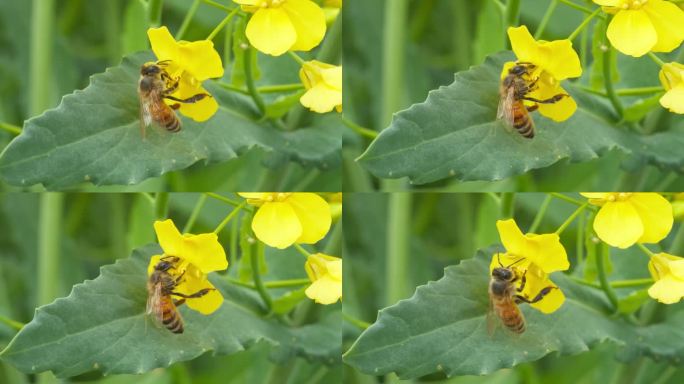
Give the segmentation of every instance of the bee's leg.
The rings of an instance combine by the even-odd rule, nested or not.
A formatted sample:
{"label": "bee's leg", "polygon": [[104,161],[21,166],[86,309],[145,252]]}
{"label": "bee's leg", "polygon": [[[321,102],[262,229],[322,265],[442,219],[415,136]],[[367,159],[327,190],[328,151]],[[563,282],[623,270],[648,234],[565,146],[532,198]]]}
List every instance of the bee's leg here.
{"label": "bee's leg", "polygon": [[176,101],[183,103],[194,103],[203,99],[206,97],[212,97],[208,94],[204,93],[200,93],[185,99],[181,99],[171,96],[165,95],[164,98]]}
{"label": "bee's leg", "polygon": [[565,97],[569,97],[569,95],[565,94],[557,94],[548,99],[542,100],[529,97],[524,97],[521,99],[531,101],[538,103],[549,104],[555,103],[561,100],[561,99]]}
{"label": "bee's leg", "polygon": [[169,95],[176,91],[179,85],[180,79],[178,78],[173,78],[169,75],[166,73],[162,73],[161,77],[165,82],[168,86],[163,92],[164,95]]}
{"label": "bee's leg", "polygon": [[174,109],[172,110],[177,110],[182,106],[178,103],[170,105],[170,108]]}
{"label": "bee's leg", "polygon": [[528,112],[532,112],[538,109],[539,105],[537,104],[535,104],[531,106],[526,106],[526,108]]}
{"label": "bee's leg", "polygon": [[174,284],[176,285],[180,284],[181,281],[186,271],[184,271],[174,280]]}
{"label": "bee's leg", "polygon": [[552,289],[556,289],[558,288],[553,286],[549,286],[544,288],[531,300],[525,297],[520,295],[516,295],[515,297],[516,303],[526,302],[531,304],[534,303],[541,301],[546,295],[550,293]]}
{"label": "bee's leg", "polygon": [[188,295],[176,292],[171,292],[171,295],[177,296],[185,298],[198,298],[203,296],[215,289],[211,288],[205,288],[193,294]]}
{"label": "bee's leg", "polygon": [[181,305],[185,302],[185,298],[182,299],[174,300],[173,304],[177,307]]}
{"label": "bee's leg", "polygon": [[526,274],[527,270],[525,270],[521,278],[521,284],[519,288],[517,288],[518,293],[523,291],[526,284]]}

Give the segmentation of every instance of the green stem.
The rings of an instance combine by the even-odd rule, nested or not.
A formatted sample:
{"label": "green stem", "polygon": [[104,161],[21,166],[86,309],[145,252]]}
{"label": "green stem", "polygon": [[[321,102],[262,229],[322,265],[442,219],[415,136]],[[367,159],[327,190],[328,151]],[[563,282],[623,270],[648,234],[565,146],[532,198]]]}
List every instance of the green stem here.
{"label": "green stem", "polygon": [[546,195],[546,196],[539,209],[528,231],[530,233],[535,233],[539,226],[544,215],[547,210],[549,205],[553,198],[551,195]]}
{"label": "green stem", "polygon": [[569,0],[557,0],[560,2],[570,7],[585,13],[590,14],[594,12],[592,9],[576,4],[573,2]]}
{"label": "green stem", "polygon": [[245,81],[248,91],[256,105],[262,115],[264,114],[266,109],[264,102],[255,85],[255,81],[253,76],[252,67],[252,61],[254,53],[254,49],[250,44],[246,51],[243,55],[244,71],[245,75]]}
{"label": "green stem", "polygon": [[657,64],[661,67],[666,64],[665,63],[665,62],[652,52],[648,52],[648,56]]}
{"label": "green stem", "polygon": [[592,19],[598,15],[601,10],[601,8],[599,7],[587,17],[585,19],[568,37],[567,40],[572,41],[576,38],[579,33],[583,31]]}
{"label": "green stem", "polygon": [[361,136],[367,138],[374,139],[380,134],[377,132],[363,127],[349,120],[342,116],[342,120],[343,124]]}
{"label": "green stem", "polygon": [[[619,89],[615,90],[615,93],[620,96],[635,96],[651,94],[663,92],[664,88],[661,86],[655,86],[651,87],[643,87],[627,88]],[[608,95],[603,91],[597,90],[590,87],[579,85],[575,85],[575,87],[582,90],[587,92],[605,97]]]}
{"label": "green stem", "polygon": [[604,85],[606,90],[606,94],[618,115],[620,120],[623,118],[624,109],[618,96],[615,91],[613,82],[612,77],[612,65],[614,52],[615,52],[613,48],[606,44],[607,48],[603,53],[603,67]]}
{"label": "green stem", "polygon": [[148,19],[150,27],[159,27],[161,24],[163,4],[163,0],[148,0]]}
{"label": "green stem", "polygon": [[568,196],[558,193],[553,192],[549,194],[554,197],[579,206],[583,205],[586,203],[583,201],[577,200]]}
{"label": "green stem", "polygon": [[601,245],[601,250],[600,254],[596,256],[596,263],[599,281],[601,287],[612,306],[614,310],[617,309],[618,304],[618,300],[616,295],[608,281],[606,272],[605,268],[605,264],[606,258],[610,258],[610,250],[607,244],[603,243]]}
{"label": "green stem", "polygon": [[652,384],[664,384],[669,383],[672,376],[678,372],[678,368],[675,366],[670,365],[665,369],[662,372],[655,381],[652,382]]}
{"label": "green stem", "polygon": [[201,194],[195,205],[187,222],[183,229],[183,233],[190,233],[198,217],[200,212],[204,205],[207,199],[207,194]]}
{"label": "green stem", "polygon": [[410,254],[410,231],[412,219],[412,193],[393,193],[389,195],[389,206],[387,220],[388,224],[387,232],[386,283],[387,304],[394,304],[399,300],[405,298],[409,293],[409,282],[406,278],[409,276]]}
{"label": "green stem", "polygon": [[241,201],[236,201],[220,195],[216,193],[208,192],[210,193],[206,193],[207,196],[212,198],[229,204],[233,206],[237,206],[241,205]]}
{"label": "green stem", "polygon": [[168,204],[169,196],[168,192],[157,192],[155,199],[155,217],[158,219],[162,219],[166,218],[168,211]]}
{"label": "green stem", "polygon": [[31,34],[30,41],[31,45],[30,76],[30,89],[29,110],[30,116],[35,116],[41,113],[46,109],[50,107],[51,101],[52,88],[53,52],[55,9],[55,0],[33,0],[32,7]]}
{"label": "green stem", "polygon": [[[5,324],[10,327],[18,331],[22,329],[22,328],[26,325],[22,323],[14,320],[12,320],[1,315],[0,316],[0,322]],[[1,347],[0,350],[2,350]]]}
{"label": "green stem", "polygon": [[303,66],[306,62],[305,60],[301,58],[298,54],[292,51],[288,51],[289,56],[295,60],[300,66]]}
{"label": "green stem", "polygon": [[644,245],[640,243],[635,244],[644,252],[647,256],[652,257],[655,255],[653,252]]}
{"label": "green stem", "polygon": [[234,208],[216,228],[213,232],[217,234],[238,214],[247,203],[248,202],[244,201],[241,204]]}
{"label": "green stem", "polygon": [[145,199],[150,205],[152,207],[154,207],[155,203],[155,200],[150,193],[142,192],[140,192],[139,195]]}
{"label": "green stem", "polygon": [[584,231],[586,220],[586,215],[579,215],[578,224],[578,229],[576,233],[576,254],[577,264],[581,266],[584,262],[585,256],[585,249],[584,244],[585,240],[584,235],[585,237],[585,229]]}
{"label": "green stem", "polygon": [[185,16],[183,21],[175,37],[177,41],[183,40],[188,28],[198,9],[200,4],[201,4],[202,0],[194,0],[188,11]]}
{"label": "green stem", "polygon": [[213,40],[214,38],[230,21],[233,18],[240,8],[241,7],[235,7],[218,25],[210,34],[206,39],[207,40]]}
{"label": "green stem", "polygon": [[43,305],[49,303],[57,296],[60,291],[59,273],[61,242],[61,227],[63,216],[63,211],[64,195],[59,193],[42,193],[40,199],[40,210],[38,240],[38,272],[37,276],[38,292],[37,297],[38,305]]}
{"label": "green stem", "polygon": [[574,220],[582,211],[588,207],[589,203],[585,203],[574,211],[565,221],[555,232],[559,236]]}
{"label": "green stem", "polygon": [[246,95],[250,95],[249,91],[246,90],[241,88],[242,87],[235,86],[231,84],[219,81],[215,81],[215,85],[216,84],[227,90],[240,93]]}
{"label": "green stem", "polygon": [[272,306],[272,299],[267,291],[261,278],[260,271],[260,260],[262,259],[261,255],[263,254],[264,250],[264,244],[258,240],[255,245],[257,251],[252,256],[250,260],[252,269],[252,274],[255,287],[259,295],[262,299],[268,310],[270,313]]}
{"label": "green stem", "polygon": [[206,4],[225,11],[228,12],[232,11],[233,9],[231,8],[216,2],[211,0],[202,0],[202,2]]}
{"label": "green stem", "polygon": [[[276,280],[272,281],[264,282],[264,287],[270,289],[284,288],[301,286],[310,284],[312,282],[307,277],[302,279]],[[232,284],[241,286],[252,289],[256,289],[256,286],[252,284],[244,282],[240,280],[227,277],[225,280]]]}
{"label": "green stem", "polygon": [[542,36],[542,35],[546,28],[558,4],[558,0],[551,0],[551,1],[545,13],[542,18],[534,36],[535,40],[539,40]]}
{"label": "green stem", "polygon": [[257,90],[261,93],[274,93],[285,92],[298,91],[304,88],[304,85],[300,83],[290,84],[275,85],[258,87]]}
{"label": "green stem", "polygon": [[581,278],[576,277],[571,275],[566,275],[569,279],[579,284],[597,289],[602,289],[600,285],[590,282]]}
{"label": "green stem", "polygon": [[316,56],[316,60],[330,64],[339,63],[342,52],[342,48],[341,46],[342,42],[343,16],[341,12],[327,32],[325,39],[322,44],[319,51]]}
{"label": "green stem", "polygon": [[292,245],[303,255],[308,258],[310,255],[311,257],[311,253],[306,250],[303,246],[297,243],[296,243]]}
{"label": "green stem", "polygon": [[515,198],[515,193],[511,192],[502,192],[501,203],[500,218],[505,219],[509,218],[513,218],[514,214],[515,206],[514,202]]}
{"label": "green stem", "polygon": [[342,313],[343,317],[344,320],[362,330],[364,330],[370,327],[371,325],[370,323],[363,321],[352,316],[343,311]]}
{"label": "green stem", "polygon": [[329,232],[327,236],[328,240],[322,252],[329,255],[342,255],[342,250],[343,230],[342,221],[337,221]]}
{"label": "green stem", "polygon": [[21,127],[13,125],[8,123],[0,122],[0,129],[1,129],[15,135],[18,135],[22,133],[22,131]]}
{"label": "green stem", "polygon": [[613,288],[621,288],[638,287],[646,285],[650,285],[654,283],[654,280],[651,278],[643,278],[641,279],[618,280],[610,283]]}

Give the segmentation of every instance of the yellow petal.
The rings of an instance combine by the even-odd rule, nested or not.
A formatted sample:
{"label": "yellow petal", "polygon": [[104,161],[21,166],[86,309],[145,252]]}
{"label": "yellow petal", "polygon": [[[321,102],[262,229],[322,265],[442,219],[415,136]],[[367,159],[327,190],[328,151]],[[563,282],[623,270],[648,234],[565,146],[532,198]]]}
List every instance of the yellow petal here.
{"label": "yellow petal", "polygon": [[166,255],[179,256],[183,253],[183,237],[174,224],[172,220],[168,219],[163,221],[155,221],[154,228],[160,245]]}
{"label": "yellow petal", "polygon": [[224,299],[220,292],[207,280],[205,275],[192,273],[191,268],[188,268],[185,275],[182,283],[176,288],[176,292],[182,293],[188,295],[194,294],[200,291],[200,290],[209,288],[213,289],[206,294],[198,298],[190,298],[186,299],[185,303],[188,307],[205,315],[211,314],[219,308],[222,304]]}
{"label": "yellow petal", "polygon": [[158,60],[158,61],[171,60],[178,63],[179,53],[179,48],[178,44],[165,26],[157,28],[150,28],[147,32],[150,43],[153,51]]}
{"label": "yellow petal", "polygon": [[538,63],[542,61],[538,51],[537,43],[525,25],[518,27],[509,27],[507,31],[512,49],[519,61],[526,62]]}
{"label": "yellow petal", "polygon": [[306,51],[310,50],[317,46],[322,40],[325,35],[326,29],[326,21],[325,14],[319,5],[309,0],[287,0],[282,6],[296,32],[296,40],[290,49]]}
{"label": "yellow petal", "polygon": [[648,290],[649,296],[665,304],[673,304],[679,302],[684,295],[684,281],[677,279],[667,277],[655,282]]}
{"label": "yellow petal", "polygon": [[651,0],[642,7],[643,11],[647,13],[657,34],[657,42],[652,48],[653,51],[660,52],[670,52],[679,46],[684,39],[684,11],[672,3],[660,0]]}
{"label": "yellow petal", "polygon": [[[565,121],[573,115],[577,108],[577,104],[572,97],[568,96],[562,98],[559,102],[548,104],[538,103],[539,107],[538,110],[540,114],[557,122]],[[541,100],[545,100],[559,94],[569,94],[557,83],[552,86],[542,86],[540,81],[540,87],[532,93],[532,96]]]}
{"label": "yellow petal", "polygon": [[623,0],[593,0],[593,2],[599,5],[604,6],[611,6],[616,7],[620,5]]}
{"label": "yellow petal", "polygon": [[252,6],[257,6],[263,1],[261,0],[233,0],[233,2],[241,5]]}
{"label": "yellow petal", "polygon": [[286,202],[294,211],[301,225],[301,233],[295,242],[311,244],[315,243],[322,239],[326,235],[330,228],[332,220],[328,203],[320,196],[314,193],[294,193],[287,198]]}
{"label": "yellow petal", "polygon": [[320,304],[332,304],[338,301],[342,296],[342,284],[341,280],[334,279],[331,275],[327,275],[312,283],[305,291],[305,294],[311,299]]}
{"label": "yellow petal", "polygon": [[658,38],[656,30],[647,14],[641,10],[622,10],[615,15],[609,25],[607,31],[607,35],[612,45],[619,51],[625,54],[637,57],[641,56],[649,52],[656,43]]}
{"label": "yellow petal", "polygon": [[216,233],[205,233],[205,234],[185,236],[184,241],[183,258],[198,268],[201,272],[206,273],[214,271],[225,270],[228,266],[225,252],[218,240]]}
{"label": "yellow petal", "polygon": [[159,262],[163,255],[156,255],[152,256],[148,265],[147,271],[147,275],[150,276],[154,270],[154,268]]}
{"label": "yellow petal", "polygon": [[580,77],[582,74],[582,70],[578,54],[573,48],[570,40],[565,39],[549,42],[540,43],[540,52],[543,56],[544,61],[537,64],[554,77],[558,81],[570,78]]}
{"label": "yellow petal", "polygon": [[684,281],[684,259],[680,258],[677,259],[679,260],[674,260],[669,263],[669,265],[670,271],[673,277],[680,279]]}
{"label": "yellow petal", "polygon": [[252,229],[259,240],[272,247],[283,249],[288,247],[295,243],[302,235],[302,226],[298,217],[291,205],[283,202],[269,202],[262,205],[253,217],[252,225]]}
{"label": "yellow petal", "polygon": [[635,193],[629,197],[628,201],[636,210],[640,218],[643,225],[643,233],[637,242],[644,243],[655,243],[660,241],[666,237],[671,230],[674,220],[672,207],[669,201],[657,193]]}
{"label": "yellow petal", "polygon": [[[562,290],[556,288],[551,290],[542,300],[536,303],[530,304],[533,307],[537,309],[546,314],[554,312],[560,308],[564,302],[565,297]],[[556,285],[550,284],[554,287]]]}
{"label": "yellow petal", "polygon": [[684,87],[678,87],[670,90],[665,93],[660,99],[660,104],[671,112],[679,114],[684,114]]}
{"label": "yellow petal", "polygon": [[684,87],[684,65],[675,62],[671,62],[663,65],[659,73],[659,78],[662,84],[666,91],[670,90],[677,87]]}
{"label": "yellow petal", "polygon": [[246,29],[246,35],[250,42],[255,48],[264,53],[275,56],[281,55],[289,50],[297,40],[297,33],[287,13],[282,8],[262,8],[252,15]]}
{"label": "yellow petal", "polygon": [[636,210],[631,204],[621,201],[615,202],[607,202],[599,211],[594,221],[593,227],[596,233],[601,240],[612,246],[625,249],[636,243],[639,238],[643,235],[644,230],[642,222]]}
{"label": "yellow petal", "polygon": [[609,193],[581,193],[579,194],[589,199],[605,199],[608,197]]}
{"label": "yellow petal", "polygon": [[561,243],[558,235],[554,233],[550,234],[546,234],[530,237],[528,241],[535,245],[530,247],[530,259],[546,273],[567,270],[569,267],[569,263],[566,251]]}
{"label": "yellow petal", "polygon": [[526,245],[526,239],[525,237],[517,225],[514,219],[509,219],[505,220],[498,220],[496,224],[500,237],[502,243],[507,252],[507,253],[519,256],[520,257],[525,253]]}
{"label": "yellow petal", "polygon": [[336,89],[334,89],[324,84],[318,84],[306,92],[300,99],[302,105],[317,113],[326,113],[331,111],[338,106],[342,105],[342,92]]}
{"label": "yellow petal", "polygon": [[[550,313],[555,311],[563,304],[565,297],[561,290],[549,279],[548,274],[544,273],[536,264],[530,264],[525,274],[526,282],[522,295],[530,300],[534,299],[542,290],[548,287],[554,287],[537,303],[529,304],[533,307],[545,313]],[[521,281],[518,285],[520,286]]]}
{"label": "yellow petal", "polygon": [[223,65],[220,57],[218,53],[214,48],[213,42],[208,40],[202,40],[193,42],[179,42],[179,61],[187,72],[188,72],[197,80],[202,81],[211,78],[218,78],[223,76]]}

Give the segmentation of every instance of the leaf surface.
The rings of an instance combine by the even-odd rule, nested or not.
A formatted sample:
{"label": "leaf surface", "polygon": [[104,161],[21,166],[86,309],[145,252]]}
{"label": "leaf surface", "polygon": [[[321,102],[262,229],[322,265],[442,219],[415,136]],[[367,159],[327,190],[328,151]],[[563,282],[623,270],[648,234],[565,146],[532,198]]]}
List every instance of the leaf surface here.
{"label": "leaf surface", "polygon": [[85,182],[91,182],[96,185],[136,184],[148,178],[188,167],[198,162],[211,163],[228,161],[256,145],[286,161],[293,160],[309,166],[313,165],[323,170],[338,167],[340,160],[342,126],[338,114],[318,115],[311,126],[287,133],[265,121],[260,121],[249,98],[228,92],[209,80],[204,85],[219,103],[220,109],[212,118],[201,124],[181,116],[183,127],[181,133],[170,133],[156,127],[148,128],[146,140],[141,140],[137,86],[140,65],[155,58],[148,52],[140,52],[126,57],[120,65],[92,77],[90,85],[85,89],[64,97],[59,106],[27,121],[22,132],[5,150],[0,158],[0,176],[11,185],[28,186],[40,183],[49,189],[63,189]]}
{"label": "leaf surface", "polygon": [[[640,328],[608,316],[609,306],[601,291],[572,283],[562,273],[553,274],[551,278],[564,292],[567,300],[559,310],[547,316],[526,305],[521,306],[526,319],[527,331],[518,337],[500,326],[491,337],[487,331],[486,313],[489,305],[487,291],[491,251],[479,251],[476,257],[446,268],[443,279],[418,287],[412,297],[380,311],[377,321],[362,334],[344,357],[345,362],[365,373],[377,375],[395,372],[404,380],[442,371],[447,375],[484,375],[502,368],[509,368],[524,362],[537,360],[550,353],[575,354],[588,350],[598,343],[609,340],[621,345],[628,345],[632,356],[643,354],[668,358],[675,362],[681,362],[684,332],[671,332],[668,336],[664,330],[674,325],[661,324]],[[682,328],[682,315],[668,320]]]}
{"label": "leaf surface", "polygon": [[340,361],[340,313],[332,313],[320,322],[296,328],[288,328],[272,318],[266,319],[256,312],[261,306],[255,293],[232,286],[214,278],[213,283],[220,289],[225,299],[223,305],[209,317],[180,306],[185,326],[184,334],[176,335],[156,325],[144,314],[147,296],[146,287],[146,269],[150,256],[161,253],[158,245],[150,245],[134,251],[133,256],[102,268],[100,276],[75,286],[69,296],[37,309],[34,319],[20,331],[0,357],[23,372],[30,373],[51,370],[59,377],[70,377],[92,370],[101,370],[104,374],[141,373],[180,361],[189,360],[209,351],[215,354],[231,354],[249,347],[258,341],[264,340],[274,345],[278,356],[298,355],[328,363]]}
{"label": "leaf surface", "polygon": [[569,83],[564,86],[578,103],[578,111],[569,119],[558,124],[536,113],[532,114],[536,127],[536,138],[526,139],[496,119],[499,94],[500,71],[504,63],[515,59],[511,52],[501,52],[487,58],[484,64],[456,74],[454,83],[430,92],[426,101],[396,114],[390,126],[382,131],[359,160],[362,166],[378,177],[387,178],[408,177],[412,183],[422,184],[450,177],[465,181],[470,180],[492,181],[502,179],[536,169],[547,167],[559,161],[582,162],[597,158],[614,149],[634,154],[654,164],[681,171],[684,160],[680,148],[673,141],[682,133],[671,131],[651,136],[641,136],[628,131],[626,127],[615,127],[613,112],[605,101],[576,90]]}

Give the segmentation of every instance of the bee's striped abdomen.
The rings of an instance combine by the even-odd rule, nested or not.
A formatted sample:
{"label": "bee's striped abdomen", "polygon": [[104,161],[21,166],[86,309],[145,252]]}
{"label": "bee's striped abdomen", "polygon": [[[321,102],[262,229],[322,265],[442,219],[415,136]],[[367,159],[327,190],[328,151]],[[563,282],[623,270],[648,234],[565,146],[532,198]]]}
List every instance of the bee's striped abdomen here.
{"label": "bee's striped abdomen", "polygon": [[530,139],[534,137],[534,125],[532,120],[523,103],[518,101],[514,107],[514,120],[513,124],[515,129],[524,137]]}
{"label": "bee's striped abdomen", "polygon": [[184,329],[183,326],[183,322],[180,315],[177,310],[170,297],[165,297],[163,300],[162,322],[165,327],[172,332],[178,334],[183,333]]}

